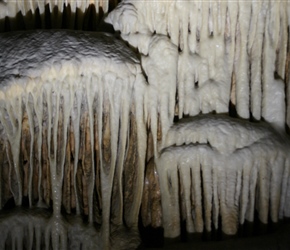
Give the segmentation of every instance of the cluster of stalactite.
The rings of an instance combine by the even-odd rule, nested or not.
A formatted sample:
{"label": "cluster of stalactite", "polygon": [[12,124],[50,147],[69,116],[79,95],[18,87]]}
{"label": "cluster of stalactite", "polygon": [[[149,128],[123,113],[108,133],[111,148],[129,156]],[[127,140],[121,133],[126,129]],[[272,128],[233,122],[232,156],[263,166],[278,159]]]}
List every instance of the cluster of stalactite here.
{"label": "cluster of stalactite", "polygon": [[[114,101],[108,96],[98,97],[96,108],[88,107],[89,98],[86,94],[82,95],[70,96],[61,93],[54,95],[57,90],[52,88],[50,92],[45,93],[35,100],[30,93],[30,100],[16,96],[18,103],[13,108],[7,100],[5,106],[1,108],[2,120],[7,137],[0,142],[1,150],[1,185],[0,194],[1,208],[5,210],[15,206],[24,206],[46,208],[52,208],[54,217],[64,213],[82,216],[85,222],[96,225],[103,232],[105,237],[112,232],[114,227],[121,227],[125,225],[127,229],[137,230],[138,216],[142,185],[142,168],[138,168],[140,159],[137,131],[137,125],[134,107],[121,103],[121,110],[117,112]],[[39,107],[33,106],[34,102]],[[124,114],[120,118],[118,114]],[[72,102],[69,106],[70,97]],[[58,248],[54,244],[54,249]],[[122,123],[117,122],[121,119]]]}
{"label": "cluster of stalactite", "polygon": [[[104,26],[103,19],[107,13],[116,7],[119,0],[93,1],[41,1],[33,0],[29,1],[8,1],[0,2],[0,32],[5,32],[21,30],[42,29],[71,29],[76,30],[99,31],[105,31],[108,27]],[[106,31],[112,31],[111,29]]]}
{"label": "cluster of stalactite", "polygon": [[[289,50],[288,46],[289,36],[288,28],[289,24],[289,3],[282,1],[249,1],[245,2],[219,1],[206,2],[194,1],[187,2],[171,1],[165,1],[152,4],[145,1],[136,1],[126,0],[121,2],[117,9],[110,13],[106,21],[112,24],[116,30],[120,30],[122,38],[138,49],[143,56],[142,65],[148,77],[150,85],[156,82],[156,72],[162,71],[171,75],[171,79],[176,79],[176,84],[165,84],[167,89],[171,88],[172,94],[176,94],[177,114],[180,119],[185,115],[193,116],[214,111],[218,113],[230,113],[245,119],[259,120],[264,119],[269,122],[284,128],[285,124],[290,125],[289,87]],[[148,67],[151,63],[155,64],[155,58],[166,58],[164,44],[156,44],[160,49],[154,49],[157,39],[167,39],[176,50],[175,60],[176,66],[172,62],[166,67]],[[160,77],[159,84],[164,87]]]}
{"label": "cluster of stalactite", "polygon": [[[21,248],[22,243],[28,248],[110,248],[128,248],[132,239],[132,248],[138,245],[138,223],[141,228],[164,229],[164,238],[177,238],[184,232],[190,234],[219,230],[228,235],[236,234],[240,225],[247,221],[254,222],[256,210],[259,220],[265,224],[290,216],[290,180],[289,137],[285,132],[285,127],[289,126],[289,40],[287,3],[274,1],[226,2],[175,1],[151,3],[125,0],[106,18],[129,44],[138,49],[141,60],[124,44],[111,37],[75,32],[55,32],[55,38],[64,42],[60,46],[53,37],[54,33],[32,32],[26,37],[16,33],[15,37],[3,36],[0,46],[10,48],[2,54],[2,58],[11,56],[7,64],[0,62],[0,79],[2,86],[0,93],[0,215],[0,229],[6,232],[0,246]],[[27,29],[44,28],[98,30],[98,24],[104,15],[118,3],[101,1],[94,4],[90,1],[47,3],[41,5],[36,1],[12,3],[1,1],[0,6],[0,32]],[[45,218],[40,220],[41,233],[37,234],[37,220],[29,222],[28,216],[7,215],[7,209],[16,206],[29,206],[23,214],[35,213],[35,208],[44,209]],[[26,234],[23,222],[16,230],[13,223],[7,227],[7,221],[19,221],[19,217],[28,223],[28,240],[22,241]],[[75,229],[68,215],[75,215],[82,222]],[[80,235],[74,243],[67,244],[75,233]],[[9,232],[21,230],[17,236],[10,237]],[[200,113],[226,113],[206,115]],[[126,239],[126,232],[133,237]],[[270,125],[259,120],[266,120]],[[185,116],[196,116],[189,119]]]}
{"label": "cluster of stalactite", "polygon": [[[53,209],[54,216],[61,209],[59,214],[76,215],[83,217],[83,223],[93,223],[92,231],[96,237],[92,242],[99,241],[100,246],[102,241],[98,235],[96,229],[106,226],[106,214],[109,213],[110,234],[121,229],[125,224],[127,230],[137,230],[136,219],[137,212],[134,205],[140,195],[136,191],[142,182],[139,178],[138,159],[138,141],[136,127],[136,117],[131,113],[128,123],[130,137],[125,147],[125,142],[119,142],[117,149],[119,153],[122,149],[128,153],[116,156],[115,163],[112,163],[114,154],[111,145],[111,121],[109,112],[104,112],[101,116],[101,120],[94,115],[94,122],[92,130],[88,112],[83,112],[79,118],[79,138],[75,137],[74,121],[70,118],[66,129],[64,128],[65,118],[63,113],[64,109],[60,107],[57,129],[57,143],[48,142],[48,127],[43,127],[42,131],[30,132],[34,130],[26,112],[24,112],[22,118],[20,148],[19,163],[13,161],[12,145],[7,141],[1,140],[0,144],[2,153],[0,158],[1,170],[1,207],[4,211],[17,205],[31,208],[32,212],[27,219],[34,216],[33,208]],[[40,237],[45,237],[45,226],[49,220],[45,219],[45,223],[37,222],[37,215],[32,228],[37,228],[37,224],[43,226],[41,234],[33,236],[35,231],[27,233],[39,242]],[[62,172],[62,177],[59,184],[60,188],[56,191],[57,182],[54,181],[52,168],[56,166],[55,172]],[[6,222],[1,227],[3,232],[13,234],[14,227],[6,227]],[[22,233],[15,241],[23,241],[22,237],[25,230],[25,224],[19,227]],[[53,192],[59,192],[61,204],[57,204],[57,198]],[[55,164],[50,159],[57,153]],[[63,131],[67,130],[67,140],[64,139]],[[110,191],[104,192],[109,186],[110,181],[112,186]],[[8,236],[0,243],[11,240]],[[50,244],[50,238],[45,243],[47,248]],[[109,108],[110,104],[105,102],[104,106]],[[102,123],[102,128],[98,127],[98,123]],[[135,236],[137,244],[139,243],[137,235]],[[39,148],[39,140],[41,140],[41,148]],[[56,245],[52,245],[54,249],[58,249]],[[120,161],[125,162],[121,167]],[[108,205],[108,197],[111,200]],[[15,213],[20,212],[14,209]],[[56,145],[57,150],[53,150]],[[108,178],[111,180],[103,181]],[[37,139],[40,135],[41,139]],[[49,214],[49,218],[53,215]]]}
{"label": "cluster of stalactite", "polygon": [[[272,221],[277,222],[278,218],[288,217],[287,199],[289,191],[288,182],[289,161],[288,157],[289,145],[286,133],[290,124],[289,93],[289,3],[280,1],[246,2],[217,1],[207,2],[194,1],[186,2],[175,1],[150,3],[142,1],[125,0],[105,19],[121,32],[121,37],[139,51],[144,72],[152,89],[148,93],[148,113],[149,133],[152,138],[148,147],[153,148],[154,156],[147,164],[144,192],[144,204],[142,208],[144,226],[163,227],[165,237],[174,238],[179,236],[183,229],[189,234],[221,228],[225,234],[237,234],[238,223],[243,224],[245,220],[254,222],[254,211],[258,211],[260,220],[267,225],[269,213]],[[193,125],[184,117],[191,116],[201,117],[201,113],[221,113],[247,120],[240,128],[230,129],[237,120],[213,116],[200,126],[197,119]],[[280,132],[273,132],[271,127],[263,128],[263,122],[257,128],[250,123],[265,120]],[[252,159],[246,166],[237,164],[248,158]],[[179,120],[187,128],[183,130],[174,121]],[[241,132],[241,127],[245,127],[244,136],[235,136]],[[234,149],[226,149],[225,145],[238,146]],[[254,136],[259,134],[264,129],[264,135]],[[274,190],[268,193],[269,186]],[[218,127],[225,122],[225,127]],[[269,159],[266,163],[261,159]],[[268,202],[272,207],[268,209]]]}
{"label": "cluster of stalactite", "polygon": [[[58,249],[60,243],[64,249],[69,241],[69,224],[62,216],[72,214],[82,218],[94,230],[95,238],[93,243],[98,245],[100,249],[109,249],[115,236],[116,249],[122,242],[125,249],[128,242],[133,240],[135,248],[138,243],[138,217],[142,194],[144,170],[145,145],[140,138],[145,138],[145,127],[142,108],[143,104],[142,87],[145,81],[141,73],[140,65],[134,54],[110,35],[85,34],[87,39],[83,39],[84,33],[66,32],[37,31],[22,35],[17,46],[10,43],[18,37],[19,33],[3,35],[2,40],[3,47],[12,46],[7,56],[9,62],[20,63],[13,55],[14,49],[29,61],[30,53],[22,48],[26,46],[25,39],[32,39],[37,45],[41,40],[46,42],[45,56],[47,63],[40,71],[38,63],[34,61],[27,72],[25,63],[18,67],[19,74],[29,75],[15,77],[15,71],[5,64],[1,64],[0,69],[7,74],[1,76],[2,86],[0,93],[1,149],[0,166],[0,208],[5,210],[15,206],[23,206],[52,210],[49,226],[41,225],[43,231],[48,232],[45,243],[47,248],[52,244],[52,249]],[[58,65],[52,65],[60,50],[48,52],[55,36],[64,36],[60,48],[66,46],[67,51],[73,49],[75,57],[68,53],[67,61],[58,61]],[[122,230],[137,234],[132,238],[117,240]],[[87,56],[80,56],[81,66],[74,65],[70,59],[75,60],[81,53]],[[79,42],[82,48],[76,52],[72,40]],[[115,47],[114,56],[106,52],[108,47]],[[7,228],[3,226],[1,230],[14,230],[12,226]],[[105,67],[108,71],[102,71],[100,67]],[[22,234],[15,241],[26,235]],[[90,45],[95,45],[95,51]],[[66,39],[71,40],[67,44]],[[42,57],[40,52],[37,56]],[[100,46],[103,50],[99,51]]]}

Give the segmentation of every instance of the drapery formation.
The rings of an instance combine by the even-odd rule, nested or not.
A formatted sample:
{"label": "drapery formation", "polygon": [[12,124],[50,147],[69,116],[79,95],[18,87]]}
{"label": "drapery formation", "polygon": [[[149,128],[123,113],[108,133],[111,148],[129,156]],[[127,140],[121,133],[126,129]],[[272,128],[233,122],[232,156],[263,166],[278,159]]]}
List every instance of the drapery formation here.
{"label": "drapery formation", "polygon": [[[63,32],[33,32],[1,35],[1,47],[6,49],[2,56],[6,58],[6,63],[1,63],[1,153],[1,209],[11,197],[17,206],[22,206],[24,196],[28,198],[29,207],[52,207],[53,213],[50,223],[40,225],[45,233],[45,246],[49,249],[51,233],[52,249],[65,248],[67,240],[66,225],[58,225],[61,221],[62,209],[68,214],[73,213],[84,216],[91,227],[95,224],[100,226],[99,235],[93,243],[101,249],[109,247],[109,240],[113,231],[120,230],[126,225],[127,230],[131,229],[136,231],[138,224],[138,216],[142,193],[144,165],[145,145],[143,141],[145,130],[142,113],[142,87],[145,83],[137,57],[109,35],[89,33]],[[26,50],[27,42],[32,46]],[[31,237],[36,237],[32,231]],[[40,46],[41,50],[36,49]]]}
{"label": "drapery formation", "polygon": [[[153,2],[124,0],[106,18],[129,44],[130,48],[112,36],[103,34],[71,31],[35,31],[0,34],[0,146],[2,154],[0,160],[0,209],[0,228],[6,232],[1,243],[2,248],[24,244],[28,248],[100,248],[134,248],[139,244],[138,225],[140,220],[144,227],[164,228],[164,238],[176,238],[182,234],[182,224],[188,234],[222,229],[223,233],[230,235],[236,234],[239,226],[247,221],[254,222],[256,210],[259,220],[265,224],[290,216],[290,181],[289,136],[286,132],[290,124],[288,52],[289,32],[288,3],[283,1],[243,2],[220,1],[202,2],[167,1]],[[47,14],[38,2],[30,1],[28,5],[2,2],[1,20],[10,25],[14,15],[20,11],[24,21],[29,10]],[[28,221],[26,214],[43,217],[38,224],[37,219],[28,223],[28,237],[25,237],[26,226],[20,222],[18,227],[6,226],[6,218],[17,221],[18,215],[6,215],[10,202],[20,207],[27,203],[28,208],[19,212],[24,221]],[[78,1],[68,4],[60,1],[56,4],[48,3],[48,13],[60,13],[79,8],[84,14],[91,1]],[[57,27],[65,18],[51,16]],[[104,6],[104,12],[109,6],[99,1],[95,6]],[[81,236],[71,241],[75,231]],[[9,235],[16,230],[20,232],[16,237]],[[83,219],[76,221],[69,214]],[[73,16],[72,23],[77,23]]]}
{"label": "drapery formation", "polygon": [[[253,222],[255,209],[259,214],[259,219],[264,223],[268,223],[269,210],[273,221],[288,215],[288,209],[285,205],[288,190],[283,179],[288,181],[289,157],[289,140],[284,130],[289,128],[289,102],[290,98],[288,69],[289,17],[289,4],[284,1],[206,1],[171,1],[153,2],[125,0],[106,18],[129,44],[137,49],[141,55],[141,64],[152,90],[148,97],[153,105],[149,105],[149,117],[150,131],[152,135],[156,168],[159,178],[163,218],[164,236],[173,238],[181,234],[180,226],[185,220],[187,233],[210,231],[221,226],[224,234],[236,234],[239,223],[243,224],[245,219]],[[270,127],[257,126],[230,118],[215,115],[204,118],[201,114],[214,113],[226,114],[255,122],[264,120],[278,131],[274,132]],[[189,122],[185,116],[193,116],[200,117]],[[174,124],[173,118],[181,120]],[[217,221],[221,216],[221,225]]]}
{"label": "drapery formation", "polygon": [[[206,2],[196,1],[170,1],[149,3],[145,1],[123,1],[114,12],[110,13],[106,21],[112,23],[115,29],[121,31],[122,38],[137,48],[144,57],[150,59],[150,52],[153,37],[169,37],[168,41],[179,50],[176,60],[178,64],[177,73],[173,70],[171,74],[176,80],[176,88],[172,85],[172,91],[176,92],[178,113],[179,119],[184,115],[195,115],[215,111],[219,113],[228,112],[230,101],[235,107],[239,117],[247,119],[251,117],[256,120],[263,118],[267,121],[285,127],[285,116],[289,127],[289,101],[285,102],[285,97],[289,100],[288,75],[288,60],[287,56],[289,3],[282,1],[234,1],[210,1]],[[148,68],[147,74],[149,78],[151,73]],[[171,88],[171,84],[167,84],[167,88]],[[287,103],[287,110],[284,104]]]}

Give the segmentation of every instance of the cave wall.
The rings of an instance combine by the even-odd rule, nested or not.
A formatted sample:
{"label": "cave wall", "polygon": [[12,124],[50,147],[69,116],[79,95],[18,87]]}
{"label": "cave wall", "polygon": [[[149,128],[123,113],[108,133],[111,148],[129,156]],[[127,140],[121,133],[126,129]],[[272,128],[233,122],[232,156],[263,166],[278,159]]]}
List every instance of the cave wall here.
{"label": "cave wall", "polygon": [[[220,230],[227,235],[236,235],[241,224],[258,220],[265,225],[289,217],[289,166],[289,111],[288,62],[289,56],[288,3],[279,1],[247,2],[149,2],[123,1],[115,8],[118,2],[106,2],[44,3],[30,1],[28,5],[1,1],[0,36],[1,127],[1,175],[0,206],[3,211],[0,226],[6,232],[1,243],[2,248],[14,246],[64,248],[135,248],[140,242],[140,228],[164,229],[163,238],[177,238],[184,234],[193,234]],[[28,31],[37,28],[47,29],[54,28],[96,30],[114,30],[101,21],[103,16],[127,44],[114,36],[90,32],[50,30]],[[29,212],[35,217],[44,212],[42,222],[31,221],[27,240],[23,240],[27,226],[23,223],[7,225],[7,221],[27,220]],[[7,211],[16,205],[25,209],[7,215]],[[71,241],[75,232],[80,236]],[[20,232],[17,237],[12,234],[15,230]],[[24,29],[26,32],[7,32]]]}

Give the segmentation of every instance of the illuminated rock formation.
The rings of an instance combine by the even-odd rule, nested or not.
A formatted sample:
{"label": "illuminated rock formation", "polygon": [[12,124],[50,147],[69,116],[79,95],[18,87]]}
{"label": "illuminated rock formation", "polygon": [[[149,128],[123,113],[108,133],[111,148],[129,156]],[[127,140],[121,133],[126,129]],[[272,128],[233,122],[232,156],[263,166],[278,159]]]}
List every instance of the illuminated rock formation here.
{"label": "illuminated rock formation", "polygon": [[[177,89],[178,113],[180,119],[184,115],[196,115],[200,112],[205,113],[213,111],[219,113],[228,112],[228,106],[230,101],[235,105],[239,116],[247,119],[252,115],[255,120],[260,120],[262,116],[267,121],[284,126],[285,122],[285,82],[287,65],[288,23],[287,2],[280,1],[240,2],[214,1],[210,2],[190,1],[169,1],[151,4],[145,1],[123,1],[105,20],[112,23],[115,29],[121,31],[122,38],[137,48],[146,57],[151,46],[152,36],[168,36],[172,44],[176,45],[179,50],[177,61],[178,65],[178,71],[176,75],[172,71],[172,76],[176,76]],[[168,84],[168,88],[175,87]],[[286,114],[290,112],[288,106]],[[195,89],[191,86],[195,83]],[[162,53],[161,45],[159,49]]]}
{"label": "illuminated rock formation", "polygon": [[93,243],[102,249],[109,246],[109,239],[113,231],[122,229],[124,220],[127,229],[137,230],[139,209],[142,195],[145,150],[146,144],[142,141],[145,136],[145,125],[143,121],[143,90],[145,83],[138,60],[134,54],[111,36],[97,33],[83,33],[71,31],[41,31],[22,33],[9,33],[1,35],[1,48],[5,48],[1,65],[1,129],[2,133],[1,150],[4,154],[1,160],[1,172],[3,183],[1,193],[1,208],[12,197],[17,206],[21,206],[24,197],[28,197],[29,207],[49,207],[52,202],[53,214],[49,225],[40,225],[46,228],[45,246],[49,248],[51,235],[53,249],[63,248],[67,238],[66,226],[61,217],[61,208],[69,215],[74,209],[76,214],[86,216],[91,228],[95,222],[100,226],[99,235]]}
{"label": "illuminated rock formation", "polygon": [[[290,169],[289,142],[290,108],[288,39],[288,3],[280,1],[247,2],[215,1],[210,2],[190,1],[151,2],[124,0],[105,18],[129,45],[109,34],[74,31],[37,31],[0,33],[0,149],[2,153],[0,159],[0,229],[4,232],[0,242],[1,248],[25,248],[80,249],[135,249],[140,243],[139,231],[143,228],[164,229],[163,238],[179,238],[183,233],[190,234],[220,230],[227,235],[236,235],[240,224],[257,220],[264,224],[275,223],[290,215]],[[104,12],[117,3],[78,1],[73,3],[58,1],[45,5],[35,1],[11,3],[1,0],[0,23],[6,27],[14,22],[16,29],[19,19],[40,16],[45,24],[49,15],[53,27],[57,27],[65,18],[68,13],[75,13],[73,29],[79,20],[83,29],[86,10],[102,8]],[[7,211],[12,203],[18,206],[11,212]],[[13,19],[20,10],[21,16]],[[79,12],[83,14],[81,21]]]}

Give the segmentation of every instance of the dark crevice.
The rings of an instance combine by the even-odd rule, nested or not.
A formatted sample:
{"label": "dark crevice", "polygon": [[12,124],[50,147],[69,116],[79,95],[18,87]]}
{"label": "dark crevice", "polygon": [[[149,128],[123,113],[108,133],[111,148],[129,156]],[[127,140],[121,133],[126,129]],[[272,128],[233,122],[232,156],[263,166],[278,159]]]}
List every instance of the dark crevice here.
{"label": "dark crevice", "polygon": [[13,197],[8,200],[6,202],[3,208],[3,210],[9,210],[15,207],[16,207],[16,205]]}
{"label": "dark crevice", "polygon": [[180,214],[179,212],[180,218],[180,241],[185,242],[187,241],[187,237],[186,222],[186,214],[183,214],[184,211],[182,210],[186,208],[184,208],[182,203],[183,203],[185,198],[184,196],[184,192],[182,180],[181,178],[182,178],[181,174],[179,168],[177,171],[178,178],[178,182],[179,204],[179,208]]}
{"label": "dark crevice", "polygon": [[[204,201],[205,203],[204,198],[204,192],[203,177],[203,173],[202,166],[200,163],[200,180],[201,196],[202,212],[202,219],[204,223],[205,221],[205,210]],[[208,236],[206,232],[205,225],[204,226],[204,227],[202,235],[202,240],[207,240],[208,238]]]}
{"label": "dark crevice", "polygon": [[232,117],[236,118],[238,116],[237,113],[236,107],[230,100],[229,105],[229,116]]}
{"label": "dark crevice", "polygon": [[175,123],[179,121],[179,116],[177,115],[175,115],[173,121]]}
{"label": "dark crevice", "polygon": [[164,245],[164,229],[161,227],[153,228],[155,227],[150,226],[144,227],[143,224],[141,214],[141,212],[139,212],[139,216],[138,227],[141,239],[142,242],[140,247],[159,248],[163,247]]}

